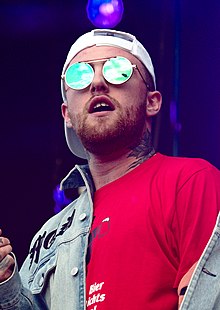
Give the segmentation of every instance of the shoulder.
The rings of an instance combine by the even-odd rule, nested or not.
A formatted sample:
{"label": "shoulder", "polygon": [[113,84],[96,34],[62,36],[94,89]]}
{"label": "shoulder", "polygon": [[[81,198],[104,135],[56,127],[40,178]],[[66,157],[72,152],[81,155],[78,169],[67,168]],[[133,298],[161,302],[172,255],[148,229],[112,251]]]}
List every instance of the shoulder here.
{"label": "shoulder", "polygon": [[58,213],[49,218],[43,225],[39,230],[35,236],[34,235],[33,242],[38,235],[39,237],[39,234],[43,234],[43,232],[47,231],[51,231],[59,229],[59,227],[63,225],[69,218],[74,216],[75,204],[75,202],[73,202],[71,203]]}
{"label": "shoulder", "polygon": [[174,173],[183,173],[193,175],[191,174],[198,173],[203,171],[207,171],[216,174],[220,176],[220,171],[214,166],[209,162],[206,160],[201,158],[197,158],[181,157],[169,156],[158,153],[158,160],[160,160],[160,165],[162,169],[167,170]]}
{"label": "shoulder", "polygon": [[178,169],[189,168],[194,170],[211,169],[215,168],[213,169],[219,170],[216,168],[210,163],[206,160],[201,158],[183,157],[171,156],[164,155],[160,153],[158,153],[158,155],[161,160],[164,164],[173,167],[174,169],[176,168]]}
{"label": "shoulder", "polygon": [[202,184],[208,183],[212,184],[216,183],[215,187],[220,187],[220,171],[210,163],[204,159],[198,158],[177,157],[164,155],[157,152],[157,162],[155,170],[157,171],[158,176],[165,186],[174,186],[178,189],[187,184],[191,184],[192,181],[199,184],[204,183]]}

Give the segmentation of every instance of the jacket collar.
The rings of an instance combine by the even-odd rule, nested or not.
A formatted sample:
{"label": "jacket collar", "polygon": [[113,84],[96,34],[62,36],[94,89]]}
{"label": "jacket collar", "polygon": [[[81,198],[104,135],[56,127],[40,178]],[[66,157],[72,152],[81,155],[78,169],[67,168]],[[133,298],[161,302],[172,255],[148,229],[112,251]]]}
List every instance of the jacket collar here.
{"label": "jacket collar", "polygon": [[61,190],[64,190],[74,188],[82,187],[87,185],[88,184],[90,188],[90,190],[94,191],[94,185],[90,171],[88,165],[76,165],[67,175],[61,182],[60,187]]}

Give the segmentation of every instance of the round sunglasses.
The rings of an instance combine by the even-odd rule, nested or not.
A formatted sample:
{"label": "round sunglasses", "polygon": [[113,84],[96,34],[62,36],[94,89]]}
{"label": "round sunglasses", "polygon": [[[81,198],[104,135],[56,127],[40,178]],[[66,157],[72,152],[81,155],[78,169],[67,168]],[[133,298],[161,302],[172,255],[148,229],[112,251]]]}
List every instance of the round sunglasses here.
{"label": "round sunglasses", "polygon": [[149,85],[146,82],[137,66],[137,65],[131,63],[127,58],[119,56],[106,59],[94,60],[90,62],[81,62],[75,63],[69,66],[62,78],[69,87],[75,90],[81,90],[87,87],[92,83],[94,76],[94,70],[90,63],[105,62],[102,69],[102,73],[106,81],[110,83],[115,85],[119,85],[124,83],[129,80],[133,72],[133,68],[137,69],[148,89]]}

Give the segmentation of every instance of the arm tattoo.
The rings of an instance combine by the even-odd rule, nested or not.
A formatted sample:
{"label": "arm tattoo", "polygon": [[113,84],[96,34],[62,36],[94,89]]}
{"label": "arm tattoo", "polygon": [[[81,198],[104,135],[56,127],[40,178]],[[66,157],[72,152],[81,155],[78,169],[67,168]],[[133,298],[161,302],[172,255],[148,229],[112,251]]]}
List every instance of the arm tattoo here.
{"label": "arm tattoo", "polygon": [[140,142],[140,144],[133,149],[132,150],[129,154],[128,157],[135,157],[135,161],[128,167],[128,170],[134,168],[143,162],[148,159],[155,154],[155,150],[154,150],[152,142],[151,133],[147,130],[144,135]]}
{"label": "arm tattoo", "polygon": [[3,258],[1,257],[0,256],[1,261],[0,262],[0,269],[4,270],[10,267],[11,263],[9,257],[7,256]]}

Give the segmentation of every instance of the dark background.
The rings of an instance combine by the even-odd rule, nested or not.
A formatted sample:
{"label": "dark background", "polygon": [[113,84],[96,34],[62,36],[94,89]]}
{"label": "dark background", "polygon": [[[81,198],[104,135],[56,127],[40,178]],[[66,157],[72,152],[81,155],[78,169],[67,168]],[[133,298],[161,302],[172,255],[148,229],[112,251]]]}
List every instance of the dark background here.
{"label": "dark background", "polygon": [[[65,58],[70,46],[78,36],[94,28],[86,14],[86,0],[8,1],[0,2],[0,19],[1,109],[0,130],[1,152],[1,187],[0,227],[11,240],[20,265],[27,253],[30,240],[40,227],[54,212],[53,190],[74,164],[82,162],[71,154],[66,145],[63,130],[63,122],[60,111],[61,98],[60,89],[60,75]],[[115,29],[131,32],[143,43],[152,56],[157,77],[157,85],[163,96],[163,108],[154,125],[154,143],[160,152],[170,155],[202,157],[220,169],[220,145],[219,141],[220,125],[220,11],[220,0],[205,1],[181,0],[124,0],[124,13],[122,21]]]}

